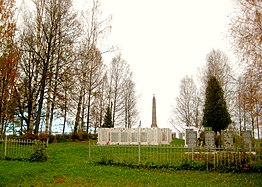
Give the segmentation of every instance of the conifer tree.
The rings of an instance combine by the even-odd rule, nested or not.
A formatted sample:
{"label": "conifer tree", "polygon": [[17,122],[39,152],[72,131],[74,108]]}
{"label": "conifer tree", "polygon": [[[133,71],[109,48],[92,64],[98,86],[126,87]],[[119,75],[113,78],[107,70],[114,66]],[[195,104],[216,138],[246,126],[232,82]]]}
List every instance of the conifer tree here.
{"label": "conifer tree", "polygon": [[224,96],[224,93],[218,80],[213,76],[211,76],[208,81],[208,83],[205,94],[206,96],[204,107],[203,111],[204,113],[202,125],[205,127],[212,127],[212,129],[216,134],[222,130],[226,129],[231,122],[232,122],[228,110]]}
{"label": "conifer tree", "polygon": [[108,106],[106,111],[104,119],[104,123],[102,127],[105,128],[113,128],[112,115],[111,109],[110,106]]}

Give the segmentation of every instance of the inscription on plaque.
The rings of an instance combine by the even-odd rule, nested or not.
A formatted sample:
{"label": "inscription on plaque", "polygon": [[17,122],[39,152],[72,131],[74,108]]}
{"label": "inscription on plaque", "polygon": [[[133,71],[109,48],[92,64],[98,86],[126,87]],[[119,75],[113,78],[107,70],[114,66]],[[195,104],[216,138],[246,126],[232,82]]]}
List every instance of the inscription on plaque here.
{"label": "inscription on plaque", "polygon": [[194,129],[186,129],[186,143],[189,148],[192,148],[197,146],[197,132],[195,131],[192,130]]}
{"label": "inscription on plaque", "polygon": [[106,140],[106,136],[107,138],[106,134],[107,132],[106,131],[102,131],[101,136],[101,141],[105,142]]}
{"label": "inscription on plaque", "polygon": [[168,144],[172,141],[171,134],[171,130],[167,128],[99,128],[98,131],[98,139],[97,144],[100,145],[130,145],[130,144],[134,145],[142,143],[142,145],[153,145]]}
{"label": "inscription on plaque", "polygon": [[165,132],[162,132],[162,141],[167,141],[167,137]]}
{"label": "inscription on plaque", "polygon": [[147,133],[145,132],[141,132],[141,142],[147,142]]}
{"label": "inscription on plaque", "polygon": [[242,141],[245,149],[251,149],[252,141],[252,132],[250,131],[243,131],[241,132],[242,136]]}
{"label": "inscription on plaque", "polygon": [[119,140],[119,133],[117,132],[112,132],[111,135],[111,142],[118,142]]}
{"label": "inscription on plaque", "polygon": [[121,142],[127,142],[128,140],[128,136],[127,132],[122,132],[121,135]]}
{"label": "inscription on plaque", "polygon": [[134,131],[131,135],[131,142],[138,142],[138,140],[136,139],[138,139],[136,131],[135,133]]}
{"label": "inscription on plaque", "polygon": [[215,146],[214,132],[212,131],[205,131],[205,146],[208,148],[214,148]]}
{"label": "inscription on plaque", "polygon": [[225,149],[233,149],[233,144],[234,146],[233,139],[233,132],[231,131],[227,132],[223,132],[222,134],[223,140],[223,144]]}

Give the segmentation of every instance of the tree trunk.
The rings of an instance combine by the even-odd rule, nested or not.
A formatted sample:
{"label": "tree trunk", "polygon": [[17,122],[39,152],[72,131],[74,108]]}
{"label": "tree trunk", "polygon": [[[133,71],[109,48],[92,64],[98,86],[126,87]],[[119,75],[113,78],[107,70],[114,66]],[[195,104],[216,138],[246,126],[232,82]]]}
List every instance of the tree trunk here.
{"label": "tree trunk", "polygon": [[81,121],[80,125],[81,123],[81,129],[80,127],[81,131],[84,131],[84,123],[85,109],[85,93],[82,99],[82,106],[81,117]]}
{"label": "tree trunk", "polygon": [[59,66],[59,56],[56,64],[56,69],[54,81],[54,87],[52,101],[50,114],[49,129],[49,134],[53,133],[52,132],[53,117],[55,105],[57,92],[58,82]]}
{"label": "tree trunk", "polygon": [[61,0],[59,0],[58,3],[58,16],[59,20],[58,22],[60,23],[58,27],[58,53],[55,70],[54,86],[53,93],[51,108],[50,118],[49,125],[49,134],[53,133],[52,132],[53,117],[55,104],[57,93],[58,82],[59,68],[60,60],[62,55],[61,52],[61,20],[60,21],[61,15]]}
{"label": "tree trunk", "polygon": [[75,121],[74,129],[74,133],[76,133],[77,132],[80,120],[80,115],[82,103],[83,93],[83,87],[81,87],[79,99],[78,104],[76,116]]}
{"label": "tree trunk", "polygon": [[33,108],[33,98],[29,97],[31,98],[28,102],[28,120],[26,121],[27,125],[27,134],[32,134],[33,126],[33,115],[32,117],[33,113],[32,115],[33,111],[32,112]]}
{"label": "tree trunk", "polygon": [[23,134],[23,118],[20,118],[20,130],[19,135],[22,136]]}
{"label": "tree trunk", "polygon": [[63,129],[63,133],[62,131],[63,135],[65,133],[65,129],[67,116],[67,92],[65,89],[65,97],[64,110],[64,116]]}
{"label": "tree trunk", "polygon": [[90,118],[89,120],[90,116],[91,102],[91,89],[90,87],[88,94],[88,106],[87,110],[88,108],[87,115],[87,126],[86,131],[88,135],[89,128]]}
{"label": "tree trunk", "polygon": [[[34,134],[38,134],[42,111],[44,99],[45,90],[46,86],[46,82],[47,74],[49,63],[49,59],[47,56],[47,61],[48,62],[44,63],[44,67],[41,81],[40,90],[40,96],[38,105],[38,109],[37,113],[35,126],[34,133]],[[50,47],[49,45],[48,54],[50,53]]]}
{"label": "tree trunk", "polygon": [[49,124],[50,112],[51,108],[50,110],[51,100],[51,80],[49,80],[48,86],[47,97],[46,106],[45,111],[46,109],[46,114],[45,119],[46,117],[45,124],[45,133],[48,134],[49,134]]}
{"label": "tree trunk", "polygon": [[65,132],[66,121],[67,115],[67,110],[65,106],[64,115],[64,119],[63,126],[63,130],[62,134],[65,134]]}

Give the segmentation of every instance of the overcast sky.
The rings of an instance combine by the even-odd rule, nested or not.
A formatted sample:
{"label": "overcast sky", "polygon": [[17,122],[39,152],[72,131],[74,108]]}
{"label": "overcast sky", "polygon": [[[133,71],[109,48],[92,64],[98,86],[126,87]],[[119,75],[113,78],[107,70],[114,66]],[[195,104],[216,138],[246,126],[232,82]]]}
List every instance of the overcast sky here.
{"label": "overcast sky", "polygon": [[[156,98],[157,124],[160,127],[171,127],[168,121],[171,114],[171,106],[175,104],[175,98],[179,93],[179,87],[181,79],[187,75],[196,77],[199,73],[198,68],[202,67],[205,63],[206,55],[213,49],[219,49],[225,52],[231,60],[232,54],[228,40],[228,24],[230,20],[230,14],[233,10],[233,0],[130,0],[100,0],[101,4],[102,17],[112,16],[111,24],[112,28],[110,33],[107,39],[103,41],[105,45],[116,46],[119,48],[123,58],[130,64],[136,84],[137,93],[140,97],[139,103],[140,119],[143,127],[151,127],[152,101],[154,93]],[[87,8],[93,0],[73,0],[74,4],[83,9]],[[108,53],[103,56],[106,64],[108,64],[115,53]]]}
{"label": "overcast sky", "polygon": [[[131,66],[136,84],[137,91],[140,96],[139,110],[142,127],[151,127],[152,99],[154,93],[156,97],[157,115],[157,123],[159,127],[171,127],[168,121],[171,114],[171,106],[175,104],[175,98],[179,93],[179,88],[180,80],[186,75],[191,75],[195,76],[199,73],[198,68],[202,67],[205,63],[206,55],[213,49],[220,49],[230,56],[231,52],[228,40],[228,27],[230,12],[232,12],[233,2],[230,0],[189,0],[185,1],[179,0],[101,0],[101,9],[104,15],[112,15],[112,29],[108,39],[109,43],[119,47],[123,57]],[[105,58],[106,64],[110,60],[109,53]]]}

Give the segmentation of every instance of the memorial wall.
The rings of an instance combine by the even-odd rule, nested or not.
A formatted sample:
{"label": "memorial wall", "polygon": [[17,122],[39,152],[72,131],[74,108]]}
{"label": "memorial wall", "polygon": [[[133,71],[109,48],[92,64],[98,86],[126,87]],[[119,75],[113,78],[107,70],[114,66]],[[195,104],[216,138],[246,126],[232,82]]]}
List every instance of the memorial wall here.
{"label": "memorial wall", "polygon": [[98,131],[98,144],[101,145],[136,145],[140,143],[142,145],[153,145],[168,144],[171,142],[172,138],[172,134],[170,129],[168,128],[100,128]]}

